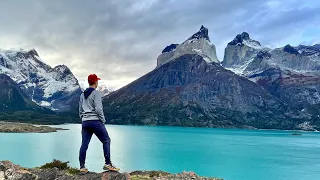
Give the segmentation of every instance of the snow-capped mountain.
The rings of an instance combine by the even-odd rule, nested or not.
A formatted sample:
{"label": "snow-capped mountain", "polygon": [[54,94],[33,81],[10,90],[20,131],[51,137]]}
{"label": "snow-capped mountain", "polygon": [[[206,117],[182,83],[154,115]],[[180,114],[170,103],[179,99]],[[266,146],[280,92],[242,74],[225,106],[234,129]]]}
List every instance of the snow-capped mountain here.
{"label": "snow-capped mountain", "polygon": [[103,96],[105,96],[112,92],[112,90],[111,89],[106,86],[108,85],[103,84],[101,85],[99,85],[97,89],[97,90],[101,92]]}
{"label": "snow-capped mountain", "polygon": [[53,68],[43,62],[36,51],[34,49],[29,51],[21,50],[0,50],[0,74],[5,74],[15,81],[18,85],[31,100],[40,105],[51,109],[57,111],[67,111],[71,109],[74,105],[74,101],[81,92],[80,87],[77,80],[68,67],[64,65],[60,65]]}
{"label": "snow-capped mountain", "polygon": [[238,74],[248,76],[255,74],[260,73],[267,69],[272,68],[280,69],[284,71],[289,71],[299,73],[314,73],[319,74],[320,66],[320,50],[319,45],[307,46],[302,45],[295,47],[289,45],[279,48],[272,49],[262,46],[258,41],[250,39],[249,34],[245,32],[244,33],[237,35],[235,39],[228,44],[225,50],[224,61],[223,59],[222,65],[226,68],[231,70]]}
{"label": "snow-capped mountain", "polygon": [[5,112],[26,111],[32,111],[40,113],[53,113],[52,111],[46,108],[40,106],[35,103],[29,99],[17,85],[15,81],[14,81],[8,76],[4,74],[0,74],[0,112]]}
{"label": "snow-capped mountain", "polygon": [[203,26],[201,26],[200,30],[187,39],[186,41],[181,44],[172,44],[166,47],[159,56],[157,60],[157,67],[158,67],[166,63],[183,55],[188,54],[197,54],[201,56],[208,62],[214,62],[219,63],[219,61],[216,54],[216,49],[214,44],[211,44],[211,42],[208,35],[208,29]]}
{"label": "snow-capped mountain", "polygon": [[[100,80],[99,83],[97,90],[101,92],[103,96],[105,96],[114,91],[112,89],[108,87],[107,83],[103,80]],[[87,81],[80,81],[79,83],[81,87],[82,92],[83,91],[87,88],[88,88],[88,84]]]}
{"label": "snow-capped mountain", "polygon": [[238,74],[242,74],[244,71],[257,55],[260,51],[268,51],[269,49],[265,47],[261,46],[261,44],[257,41],[256,40],[252,40],[247,32],[243,32],[242,34],[238,34],[232,41],[228,43],[227,47],[225,49],[224,60],[222,61],[222,65],[226,68],[231,70]]}
{"label": "snow-capped mountain", "polygon": [[[252,40],[247,35],[243,33],[230,42],[225,50],[225,55],[222,64],[224,67],[257,83],[262,86],[279,99],[291,106],[304,111],[309,111],[309,114],[320,115],[320,110],[315,110],[320,104],[320,47],[318,44],[311,46],[300,45],[296,47],[289,45],[279,48],[271,49],[263,47],[258,41]],[[246,41],[255,42],[254,45],[246,43],[239,43],[242,41]]]}
{"label": "snow-capped mountain", "polygon": [[[162,53],[157,59],[158,65],[154,70],[148,73],[129,84],[106,96],[103,101],[105,109],[105,112],[109,114],[110,123],[125,124],[169,125],[188,126],[221,127],[243,127],[293,129],[302,129],[299,125],[310,119],[310,115],[289,106],[260,85],[251,81],[247,78],[236,74],[222,67],[216,57],[214,45],[210,45],[210,40],[208,36],[208,30],[202,26],[200,31],[193,35],[180,45],[172,44],[164,49]],[[230,43],[229,48],[240,46],[246,46],[247,51],[253,51],[256,53],[267,48],[261,47],[259,42],[249,39],[248,33],[242,33],[234,42]],[[245,64],[247,61],[246,56],[253,58],[258,55],[253,53],[236,57],[242,57],[235,62],[229,63],[232,65],[237,62]]]}

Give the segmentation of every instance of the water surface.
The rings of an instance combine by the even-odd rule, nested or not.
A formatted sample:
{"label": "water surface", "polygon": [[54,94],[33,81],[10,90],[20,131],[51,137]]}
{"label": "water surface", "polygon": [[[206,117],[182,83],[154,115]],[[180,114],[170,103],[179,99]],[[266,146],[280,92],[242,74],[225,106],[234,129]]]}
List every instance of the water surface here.
{"label": "water surface", "polygon": [[[111,139],[111,160],[124,171],[143,170],[162,170],[174,173],[184,171],[195,171],[198,175],[219,177],[229,180],[312,180],[320,180],[320,134],[312,132],[300,132],[303,136],[292,136],[293,131],[255,130],[223,129],[169,127],[151,127],[106,125]],[[81,141],[81,125],[75,124],[54,126],[71,129],[67,131],[61,131],[57,133],[37,134],[0,133],[0,160],[7,159],[26,167],[35,167],[50,161],[54,158],[65,161],[70,161],[71,166],[78,167],[78,153]],[[102,145],[94,135],[87,153],[87,167],[92,171],[102,171],[103,160]]]}

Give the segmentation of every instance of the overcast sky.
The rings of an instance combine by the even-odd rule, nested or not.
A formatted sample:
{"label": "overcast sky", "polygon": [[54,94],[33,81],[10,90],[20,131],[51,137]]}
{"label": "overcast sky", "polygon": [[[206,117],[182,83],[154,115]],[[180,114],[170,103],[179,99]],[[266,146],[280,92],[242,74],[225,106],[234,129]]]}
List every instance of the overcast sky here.
{"label": "overcast sky", "polygon": [[320,1],[314,0],[222,0],[86,0],[0,0],[0,49],[6,49],[15,48],[36,49],[43,60],[51,66],[66,64],[80,81],[85,81],[88,74],[95,73],[106,81],[109,87],[115,89],[119,88],[154,69],[156,65],[156,58],[166,46],[172,43],[181,43],[198,30],[202,24],[209,29],[209,34],[211,42],[216,45],[219,60],[222,61],[225,47],[236,35],[244,31],[248,32],[252,39],[259,40],[261,44],[272,48],[286,45],[311,44],[320,43]]}

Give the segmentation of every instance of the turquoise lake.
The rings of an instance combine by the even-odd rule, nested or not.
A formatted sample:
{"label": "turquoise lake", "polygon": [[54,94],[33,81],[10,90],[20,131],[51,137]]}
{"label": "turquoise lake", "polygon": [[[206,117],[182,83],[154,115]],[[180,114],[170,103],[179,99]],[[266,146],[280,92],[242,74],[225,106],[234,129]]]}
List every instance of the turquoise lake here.
{"label": "turquoise lake", "polygon": [[[193,171],[200,175],[218,177],[230,180],[320,180],[320,133],[312,132],[300,132],[303,136],[292,136],[293,131],[259,130],[221,129],[165,127],[124,126],[106,125],[107,129],[111,138],[111,160],[124,171],[128,172],[136,170],[162,170],[174,173],[185,171]],[[26,167],[35,167],[50,161],[54,158],[65,161],[70,161],[71,166],[78,167],[78,153],[81,142],[81,124],[76,124],[54,126],[71,129],[69,130],[43,134],[29,133],[0,133],[0,160],[9,160]],[[103,161],[102,145],[94,135],[88,149],[86,166],[92,171],[102,172]]]}

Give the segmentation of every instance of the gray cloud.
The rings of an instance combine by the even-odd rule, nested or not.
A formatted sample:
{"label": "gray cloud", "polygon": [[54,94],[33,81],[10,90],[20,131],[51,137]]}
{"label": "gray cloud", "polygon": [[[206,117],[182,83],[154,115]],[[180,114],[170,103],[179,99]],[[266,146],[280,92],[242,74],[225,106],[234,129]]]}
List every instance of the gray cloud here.
{"label": "gray cloud", "polygon": [[[319,18],[320,3],[306,0],[302,2],[294,0],[289,2],[280,0],[263,1],[259,0],[223,0],[219,1],[199,0],[186,0],[182,1],[174,0],[97,0],[93,1],[77,0],[12,0],[10,1],[0,1],[0,21],[2,25],[0,29],[0,48],[35,48],[45,62],[53,66],[60,64],[66,64],[80,80],[84,80],[89,73],[97,73],[113,88],[118,88],[152,70],[156,64],[156,58],[165,46],[172,43],[181,43],[199,29],[202,24],[209,28],[210,38],[217,47],[218,55],[222,61],[225,45],[239,33],[246,31],[263,44],[273,47],[280,46],[290,43],[295,44],[301,42],[320,42],[320,36]],[[313,37],[307,36],[309,34],[313,34]]]}

